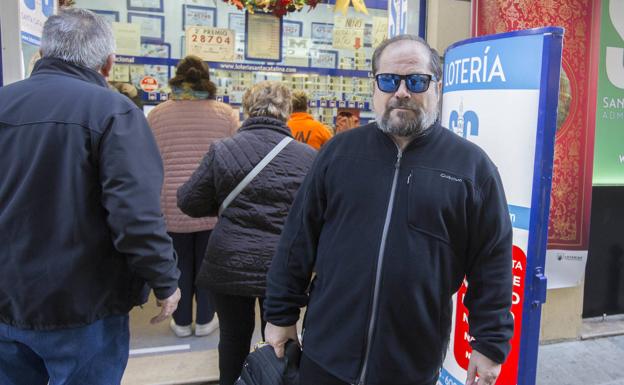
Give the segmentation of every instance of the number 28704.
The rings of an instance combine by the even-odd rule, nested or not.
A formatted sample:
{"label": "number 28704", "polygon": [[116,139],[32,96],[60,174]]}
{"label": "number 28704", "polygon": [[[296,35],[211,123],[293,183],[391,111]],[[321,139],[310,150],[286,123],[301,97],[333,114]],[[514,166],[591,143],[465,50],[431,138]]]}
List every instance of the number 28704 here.
{"label": "number 28704", "polygon": [[228,36],[222,37],[224,36],[216,36],[200,34],[200,35],[196,34],[192,34],[191,38],[192,42],[196,42],[214,44],[230,44],[230,39]]}

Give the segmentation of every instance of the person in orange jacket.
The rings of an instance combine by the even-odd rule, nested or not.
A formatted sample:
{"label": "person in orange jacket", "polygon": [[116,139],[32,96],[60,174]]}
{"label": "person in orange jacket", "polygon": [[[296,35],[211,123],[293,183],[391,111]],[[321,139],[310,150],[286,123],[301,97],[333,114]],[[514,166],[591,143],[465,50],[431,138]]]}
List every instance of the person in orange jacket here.
{"label": "person in orange jacket", "polygon": [[307,112],[308,106],[308,98],[305,92],[297,90],[292,92],[292,99],[293,111],[287,124],[291,131],[294,139],[307,144],[317,150],[333,136],[330,129],[315,119]]}

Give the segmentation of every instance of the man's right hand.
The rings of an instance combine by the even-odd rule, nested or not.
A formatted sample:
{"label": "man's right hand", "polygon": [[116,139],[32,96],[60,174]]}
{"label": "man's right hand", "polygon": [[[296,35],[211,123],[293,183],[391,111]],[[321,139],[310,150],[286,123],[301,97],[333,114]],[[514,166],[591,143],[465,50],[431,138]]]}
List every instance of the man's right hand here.
{"label": "man's right hand", "polygon": [[284,355],[284,348],[287,341],[291,339],[295,341],[298,345],[299,343],[297,333],[296,324],[291,326],[283,327],[277,326],[267,322],[265,330],[265,336],[266,342],[272,346],[278,358],[282,358]]}
{"label": "man's right hand", "polygon": [[161,307],[160,314],[152,318],[150,321],[151,324],[155,324],[163,321],[169,317],[177,309],[178,303],[181,297],[181,293],[178,287],[173,294],[167,298],[162,300],[157,300],[157,306]]}

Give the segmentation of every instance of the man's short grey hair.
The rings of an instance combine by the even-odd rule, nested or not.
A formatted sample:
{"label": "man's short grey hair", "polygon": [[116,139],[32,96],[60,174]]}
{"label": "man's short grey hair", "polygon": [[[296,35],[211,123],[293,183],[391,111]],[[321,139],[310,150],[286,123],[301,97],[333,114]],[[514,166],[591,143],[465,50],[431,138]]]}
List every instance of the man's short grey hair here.
{"label": "man's short grey hair", "polygon": [[418,42],[428,49],[430,54],[430,69],[433,75],[439,80],[442,78],[442,70],[440,57],[437,51],[429,46],[429,44],[423,39],[415,35],[403,34],[405,35],[399,35],[389,39],[384,40],[374,51],[372,59],[372,69],[373,75],[376,75],[379,68],[379,61],[384,50],[390,45],[396,42],[406,40]]}
{"label": "man's short grey hair", "polygon": [[41,42],[42,58],[55,58],[98,71],[106,63],[108,56],[115,52],[115,42],[110,21],[88,10],[77,8],[66,8],[61,10],[59,14],[50,16],[44,24]]}
{"label": "man's short grey hair", "polygon": [[290,89],[281,82],[273,81],[264,81],[256,84],[244,94],[242,102],[244,111],[249,117],[266,116],[275,118],[283,121],[287,121],[292,111],[292,106],[291,93]]}

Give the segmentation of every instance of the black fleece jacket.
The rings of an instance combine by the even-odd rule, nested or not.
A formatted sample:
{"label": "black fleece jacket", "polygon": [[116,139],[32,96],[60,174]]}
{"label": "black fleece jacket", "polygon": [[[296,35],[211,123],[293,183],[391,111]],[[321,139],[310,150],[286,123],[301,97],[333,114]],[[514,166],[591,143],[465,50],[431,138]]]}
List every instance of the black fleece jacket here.
{"label": "black fleece jacket", "polygon": [[[472,347],[499,363],[505,360],[513,330],[513,320],[510,313],[512,286],[511,270],[512,230],[503,189],[496,167],[477,146],[436,124],[426,135],[415,140],[403,151],[373,123],[337,136],[322,149],[299,192],[288,218],[268,276],[267,296],[264,303],[266,320],[280,326],[292,325],[299,318],[299,307],[308,306],[304,323],[303,353],[326,370],[344,381],[369,385],[429,384],[436,379],[448,345],[452,311],[452,297],[466,276],[470,286],[464,301],[468,308]],[[308,291],[308,284],[314,269],[316,276]]]}

